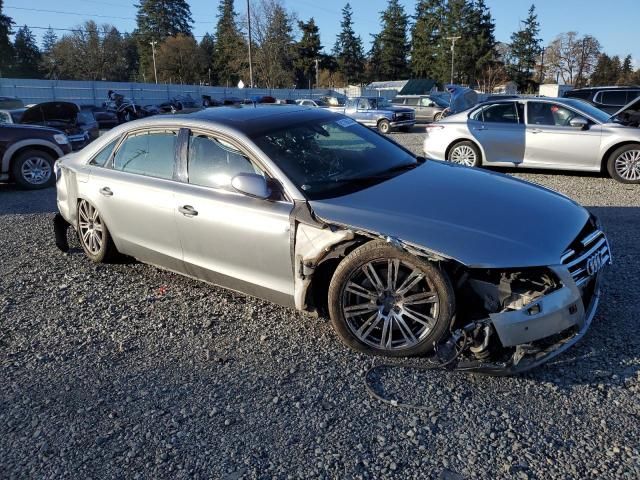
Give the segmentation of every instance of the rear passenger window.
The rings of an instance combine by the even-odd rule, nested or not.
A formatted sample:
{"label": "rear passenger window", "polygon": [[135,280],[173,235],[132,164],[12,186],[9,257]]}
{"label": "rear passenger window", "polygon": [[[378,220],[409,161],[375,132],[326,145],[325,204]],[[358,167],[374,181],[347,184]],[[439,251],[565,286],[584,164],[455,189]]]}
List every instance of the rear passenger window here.
{"label": "rear passenger window", "polygon": [[409,106],[417,106],[419,101],[419,99],[417,98],[407,98],[405,104]]}
{"label": "rear passenger window", "polygon": [[171,179],[173,176],[177,131],[151,131],[129,136],[121,145],[114,158],[114,169],[126,172],[167,179]]}
{"label": "rear passenger window", "polygon": [[111,155],[118,141],[118,138],[110,143],[105,147],[96,155],[89,161],[89,165],[101,166],[105,166]]}
{"label": "rear passenger window", "polygon": [[193,133],[189,141],[188,173],[189,183],[206,187],[223,188],[229,188],[232,178],[241,173],[254,173],[263,174],[249,159],[229,143],[205,134]]}
{"label": "rear passenger window", "polygon": [[605,105],[618,106],[624,106],[627,102],[626,97],[628,92],[624,91],[603,91],[600,95],[599,102]]}
{"label": "rear passenger window", "polygon": [[477,111],[472,113],[471,118],[475,120],[491,123],[511,123],[518,124],[518,117],[514,103],[510,102],[508,103],[500,103],[489,105]]}

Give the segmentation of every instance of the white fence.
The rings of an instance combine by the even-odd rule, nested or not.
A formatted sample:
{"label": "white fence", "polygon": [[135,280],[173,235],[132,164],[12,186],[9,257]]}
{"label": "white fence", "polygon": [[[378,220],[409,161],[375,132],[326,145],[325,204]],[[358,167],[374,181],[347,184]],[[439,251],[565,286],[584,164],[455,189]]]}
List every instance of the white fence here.
{"label": "white fence", "polygon": [[189,95],[199,102],[202,95],[208,95],[218,100],[223,100],[227,98],[238,98],[243,99],[258,96],[269,95],[279,99],[311,98],[326,95],[335,95],[335,91],[327,89],[245,89],[191,85],[157,84],[141,83],[89,81],[45,80],[0,78],[0,96],[18,97],[28,104],[57,100],[69,101],[82,105],[100,105],[107,100],[107,94],[109,90],[113,90],[142,105],[162,103],[178,95]]}

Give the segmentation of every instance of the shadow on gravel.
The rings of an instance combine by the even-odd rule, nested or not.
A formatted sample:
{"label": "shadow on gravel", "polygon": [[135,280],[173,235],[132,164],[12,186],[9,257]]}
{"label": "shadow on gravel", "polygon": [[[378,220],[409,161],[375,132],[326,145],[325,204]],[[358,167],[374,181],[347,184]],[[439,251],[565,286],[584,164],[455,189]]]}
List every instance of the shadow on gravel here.
{"label": "shadow on gravel", "polygon": [[495,167],[484,165],[481,168],[488,170],[508,174],[522,173],[529,174],[538,174],[547,176],[551,175],[561,177],[574,177],[597,178],[610,178],[608,175],[600,172],[576,171],[571,171],[547,169],[521,168],[513,167],[514,168],[504,167]]}
{"label": "shadow on gravel", "polygon": [[52,187],[41,190],[23,190],[13,184],[0,183],[0,215],[14,215],[27,214],[48,213],[57,211],[56,202],[56,190]]}

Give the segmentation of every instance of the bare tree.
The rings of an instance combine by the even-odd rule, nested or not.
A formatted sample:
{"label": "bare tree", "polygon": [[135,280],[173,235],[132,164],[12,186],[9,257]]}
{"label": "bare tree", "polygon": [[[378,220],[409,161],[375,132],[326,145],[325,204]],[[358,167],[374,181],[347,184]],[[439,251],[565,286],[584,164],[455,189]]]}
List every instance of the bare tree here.
{"label": "bare tree", "polygon": [[564,83],[578,87],[583,86],[595,68],[601,49],[600,44],[596,38],[590,35],[579,37],[578,32],[565,32],[556,37],[546,49],[545,59],[547,76],[558,80],[562,79]]}
{"label": "bare tree", "polygon": [[503,63],[497,62],[492,62],[484,67],[478,78],[478,86],[481,91],[485,93],[492,93],[497,86],[505,83],[509,78]]}

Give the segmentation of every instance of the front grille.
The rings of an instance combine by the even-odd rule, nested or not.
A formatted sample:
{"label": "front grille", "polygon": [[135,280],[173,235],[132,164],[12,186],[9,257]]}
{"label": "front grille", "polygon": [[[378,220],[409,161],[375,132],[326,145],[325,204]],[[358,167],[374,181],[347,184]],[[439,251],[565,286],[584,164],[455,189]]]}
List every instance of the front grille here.
{"label": "front grille", "polygon": [[410,112],[405,112],[407,113],[400,113],[396,114],[396,119],[399,120],[412,120],[414,117],[414,113]]}
{"label": "front grille", "polygon": [[574,280],[577,286],[581,288],[594,277],[603,266],[611,263],[611,255],[607,239],[605,235],[601,230],[595,229],[588,229],[584,236],[578,238],[566,252],[561,256],[561,263],[566,265]]}

